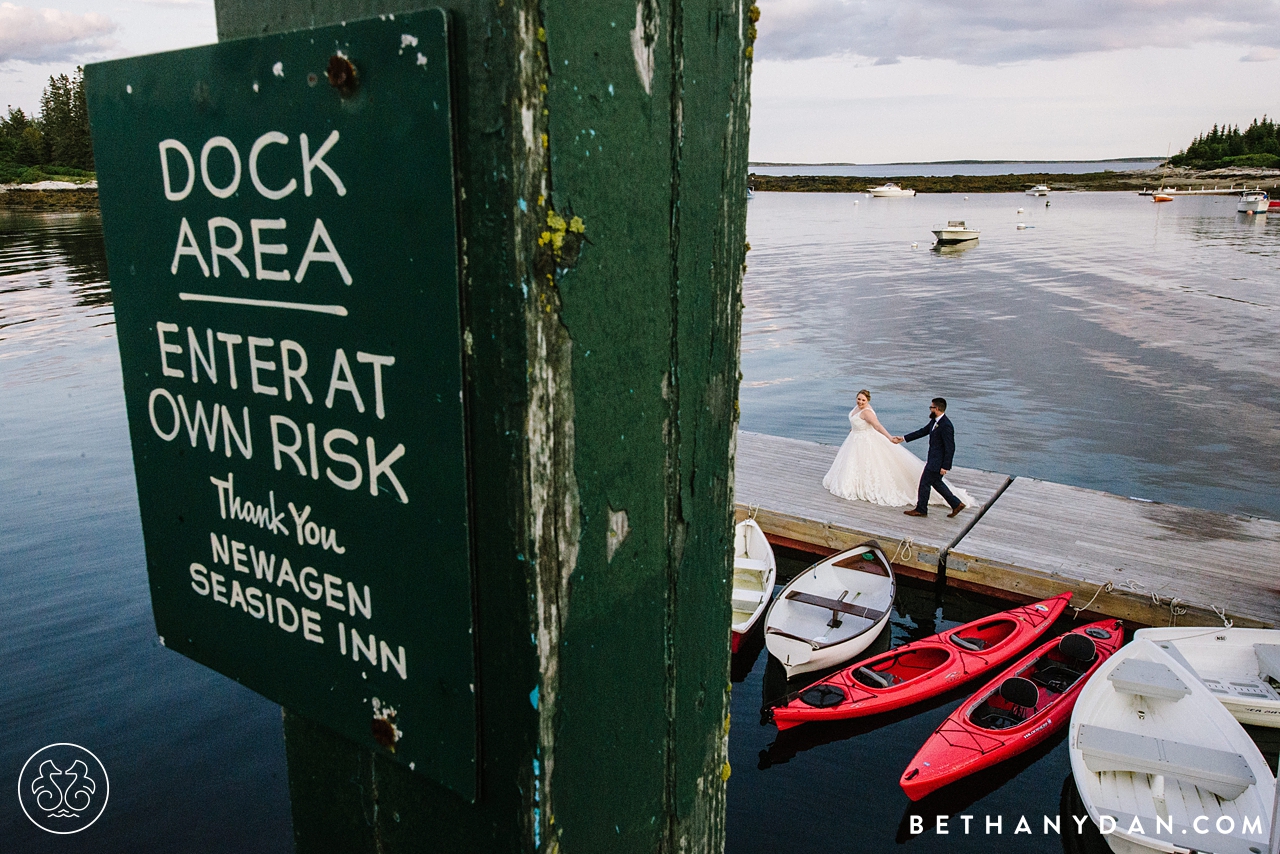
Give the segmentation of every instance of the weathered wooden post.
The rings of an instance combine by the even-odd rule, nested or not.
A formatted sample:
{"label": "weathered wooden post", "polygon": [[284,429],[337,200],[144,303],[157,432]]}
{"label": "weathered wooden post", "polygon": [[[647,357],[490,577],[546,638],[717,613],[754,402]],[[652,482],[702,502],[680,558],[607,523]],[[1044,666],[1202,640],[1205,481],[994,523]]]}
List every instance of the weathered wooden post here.
{"label": "weathered wooden post", "polygon": [[[747,0],[447,3],[445,13],[387,3],[216,0],[220,45],[203,54],[194,85],[146,65],[90,68],[91,112],[104,177],[113,158],[102,150],[114,121],[155,125],[141,149],[151,159],[170,119],[182,126],[158,149],[168,205],[164,248],[119,234],[124,199],[159,197],[160,179],[103,178],[103,199],[157,619],[170,644],[283,702],[296,840],[299,852],[720,851],[723,845],[728,699],[729,586],[750,60],[755,10]],[[302,635],[260,619],[224,585],[262,583],[262,542],[243,566],[215,528],[180,514],[183,500],[215,513],[208,481],[163,498],[150,495],[148,465],[174,471],[209,458],[219,500],[309,488],[350,551],[278,597],[300,603]],[[412,206],[451,207],[439,180],[448,143],[415,148],[436,132],[451,97],[457,251],[449,252],[451,219]],[[299,69],[328,101],[296,88],[289,106],[318,104],[308,142],[281,108],[251,100],[297,84]],[[322,394],[350,408],[365,392],[350,429],[306,422]],[[237,54],[232,40],[316,29],[314,51],[294,36]],[[344,358],[311,344],[341,310]],[[220,394],[211,434],[189,410],[200,391]],[[259,653],[220,651],[242,624],[263,638]],[[226,371],[239,356],[242,388],[209,385],[225,344]],[[280,517],[280,532],[323,552],[301,518]],[[130,100],[168,87],[173,108],[134,109]],[[277,308],[289,318],[270,342],[252,327]],[[461,371],[462,407],[450,406],[447,377],[451,351]],[[219,329],[204,311],[243,311],[245,330]],[[409,706],[393,711],[364,695],[401,689]],[[412,639],[399,647],[363,636],[377,625]],[[150,276],[160,285],[132,303],[123,289]],[[309,410],[298,410],[306,354],[311,352]],[[289,282],[290,298],[256,289],[263,278]],[[229,116],[245,117],[248,128],[209,137]],[[460,298],[452,309],[444,293],[456,260]],[[408,87],[415,55],[432,82]],[[269,426],[259,396],[281,389]],[[328,695],[356,708],[330,716]],[[389,329],[382,351],[360,342]],[[352,245],[364,227],[383,239]],[[400,52],[377,50],[390,32]],[[390,385],[412,375],[417,392]],[[374,243],[383,257],[358,259]]]}

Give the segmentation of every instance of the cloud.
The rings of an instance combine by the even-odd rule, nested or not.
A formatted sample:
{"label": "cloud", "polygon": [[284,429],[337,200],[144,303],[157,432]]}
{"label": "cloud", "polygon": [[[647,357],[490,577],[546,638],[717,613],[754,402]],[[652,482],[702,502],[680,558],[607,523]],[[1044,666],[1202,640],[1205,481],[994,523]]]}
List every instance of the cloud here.
{"label": "cloud", "polygon": [[0,64],[18,60],[37,63],[68,60],[109,47],[113,43],[107,37],[118,28],[108,17],[95,13],[77,14],[50,9],[35,9],[4,2],[0,4]]}
{"label": "cloud", "polygon": [[907,57],[951,60],[970,65],[990,65],[1145,47],[1188,47],[1213,41],[1257,46],[1250,57],[1280,45],[1280,0],[1225,3],[1217,0],[937,0],[758,0],[762,12],[755,58],[789,60],[844,55],[861,56],[885,65]]}
{"label": "cloud", "polygon": [[1241,62],[1262,62],[1274,60],[1280,57],[1280,51],[1273,47],[1269,47],[1264,46],[1254,48],[1247,54],[1241,58]]}

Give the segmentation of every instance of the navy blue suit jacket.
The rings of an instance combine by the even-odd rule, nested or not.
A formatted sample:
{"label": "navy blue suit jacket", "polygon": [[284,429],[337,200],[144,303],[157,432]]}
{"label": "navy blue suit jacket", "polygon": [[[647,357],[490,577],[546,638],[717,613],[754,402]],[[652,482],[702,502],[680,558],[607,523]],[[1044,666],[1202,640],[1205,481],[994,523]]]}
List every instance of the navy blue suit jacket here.
{"label": "navy blue suit jacket", "polygon": [[929,471],[951,470],[955,448],[953,426],[948,417],[944,414],[937,419],[935,426],[932,418],[930,424],[904,436],[904,441],[909,442],[929,435],[929,446],[925,469]]}

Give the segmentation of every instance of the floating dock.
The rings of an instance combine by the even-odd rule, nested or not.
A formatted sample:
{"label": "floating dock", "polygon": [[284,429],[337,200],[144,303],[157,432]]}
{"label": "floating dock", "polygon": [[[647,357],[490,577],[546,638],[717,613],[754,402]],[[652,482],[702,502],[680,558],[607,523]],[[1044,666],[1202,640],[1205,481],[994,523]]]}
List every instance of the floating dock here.
{"label": "floating dock", "polygon": [[1235,626],[1278,627],[1280,615],[1280,522],[1133,499],[1034,479],[963,468],[950,471],[947,480],[970,493],[977,503],[952,519],[939,507],[924,519],[903,516],[902,509],[839,499],[824,490],[821,482],[837,451],[834,446],[740,431],[735,474],[738,519],[752,514],[774,543],[825,555],[875,538],[899,570],[914,576],[941,574],[951,583],[1026,601],[1072,590],[1075,606],[1143,625],[1218,625],[1229,619]]}

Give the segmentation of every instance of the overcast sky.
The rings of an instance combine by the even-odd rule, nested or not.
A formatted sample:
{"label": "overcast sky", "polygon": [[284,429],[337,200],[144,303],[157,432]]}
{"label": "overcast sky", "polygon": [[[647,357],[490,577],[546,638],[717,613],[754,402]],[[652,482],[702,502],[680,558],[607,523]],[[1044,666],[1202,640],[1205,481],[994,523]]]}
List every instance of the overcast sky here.
{"label": "overcast sky", "polygon": [[[1280,0],[782,0],[758,0],[761,11],[753,81],[751,158],[756,161],[867,163],[964,159],[1099,159],[1174,153],[1215,121],[1244,124],[1261,114],[1280,115]],[[75,0],[46,0],[49,5],[0,2],[0,102],[34,111],[47,78],[89,61],[185,47],[217,40],[212,0],[108,0],[108,4]]]}

